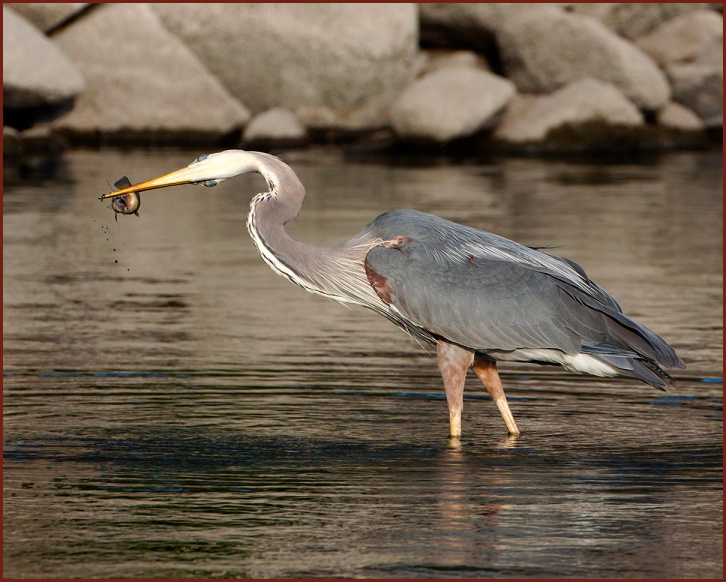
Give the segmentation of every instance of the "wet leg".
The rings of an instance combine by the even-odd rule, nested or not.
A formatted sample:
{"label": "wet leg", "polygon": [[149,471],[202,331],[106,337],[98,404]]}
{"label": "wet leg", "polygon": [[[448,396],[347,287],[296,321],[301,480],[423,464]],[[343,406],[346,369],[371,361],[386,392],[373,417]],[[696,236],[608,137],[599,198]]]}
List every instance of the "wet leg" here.
{"label": "wet leg", "polygon": [[459,439],[461,435],[461,415],[463,407],[463,396],[465,379],[468,370],[474,360],[474,353],[458,346],[439,340],[437,344],[438,365],[443,379],[450,415],[450,437]]}
{"label": "wet leg", "polygon": [[496,362],[477,357],[472,366],[473,370],[495,402],[508,429],[510,434],[515,435],[519,435],[520,433],[509,407],[496,366]]}

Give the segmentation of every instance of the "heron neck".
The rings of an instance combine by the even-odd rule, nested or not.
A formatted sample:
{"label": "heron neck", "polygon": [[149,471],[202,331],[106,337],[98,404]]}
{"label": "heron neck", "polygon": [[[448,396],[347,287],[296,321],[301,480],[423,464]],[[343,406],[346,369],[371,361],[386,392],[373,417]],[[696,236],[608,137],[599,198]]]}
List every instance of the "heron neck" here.
{"label": "heron neck", "polygon": [[[378,300],[368,282],[363,267],[365,255],[374,243],[366,240],[326,247],[318,247],[304,243],[293,238],[285,231],[285,224],[297,218],[305,196],[304,187],[292,170],[277,159],[285,174],[283,179],[281,172],[275,175],[261,172],[271,186],[270,191],[258,195],[252,200],[247,222],[248,231],[262,257],[274,271],[309,291],[341,301],[367,305]],[[279,186],[284,182],[284,190]]]}
{"label": "heron neck", "polygon": [[305,197],[305,188],[297,176],[289,166],[272,155],[256,152],[245,152],[245,156],[251,157],[256,171],[264,177],[270,189],[255,196],[251,202],[247,222],[247,227],[251,237],[262,257],[274,271],[298,284],[301,277],[293,266],[301,260],[315,263],[314,250],[290,237],[283,226],[296,218],[300,211]]}

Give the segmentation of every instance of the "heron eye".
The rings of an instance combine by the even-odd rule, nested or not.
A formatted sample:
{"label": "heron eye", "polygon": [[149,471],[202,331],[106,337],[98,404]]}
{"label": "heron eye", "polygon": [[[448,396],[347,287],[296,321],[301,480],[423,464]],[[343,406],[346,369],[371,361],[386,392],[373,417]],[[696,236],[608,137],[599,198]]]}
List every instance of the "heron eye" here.
{"label": "heron eye", "polygon": [[193,163],[196,163],[202,161],[208,157],[208,154],[203,154],[199,156]]}

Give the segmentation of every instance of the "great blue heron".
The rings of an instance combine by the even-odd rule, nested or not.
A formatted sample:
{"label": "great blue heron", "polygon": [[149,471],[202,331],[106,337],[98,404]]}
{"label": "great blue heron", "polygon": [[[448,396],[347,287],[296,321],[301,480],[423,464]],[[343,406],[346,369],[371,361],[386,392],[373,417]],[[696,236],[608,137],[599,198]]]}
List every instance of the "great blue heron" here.
{"label": "great blue heron", "polygon": [[495,366],[498,360],[560,365],[569,370],[599,376],[624,376],[637,378],[661,390],[675,382],[661,367],[684,368],[683,362],[663,339],[623,314],[616,301],[588,277],[578,264],[492,234],[413,210],[400,210],[384,213],[346,242],[320,249],[291,238],[284,227],[299,215],[305,195],[304,186],[290,167],[269,153],[229,150],[199,157],[188,166],[165,175],[103,195],[101,199],[154,189],[187,184],[212,186],[240,174],[257,172],[266,179],[269,190],[252,198],[246,227],[263,259],[277,273],[309,291],[345,303],[361,305],[375,311],[423,342],[435,345],[449,409],[451,438],[460,438],[464,383],[469,367],[474,371],[496,403],[511,435],[519,434]]}

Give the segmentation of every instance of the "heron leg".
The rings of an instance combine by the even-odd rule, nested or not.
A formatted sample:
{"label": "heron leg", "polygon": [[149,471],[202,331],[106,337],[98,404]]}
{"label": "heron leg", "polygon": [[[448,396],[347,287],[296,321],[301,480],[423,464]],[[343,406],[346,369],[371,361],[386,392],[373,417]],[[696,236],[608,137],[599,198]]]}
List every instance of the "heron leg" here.
{"label": "heron leg", "polygon": [[473,362],[472,369],[484,386],[495,402],[508,429],[510,434],[515,435],[519,435],[520,433],[509,407],[496,366],[496,362],[482,358],[477,356]]}
{"label": "heron leg", "polygon": [[450,413],[450,437],[459,439],[461,435],[461,415],[463,408],[463,396],[466,374],[474,359],[474,353],[470,351],[453,344],[439,340],[437,344],[438,366],[444,382],[446,396]]}

